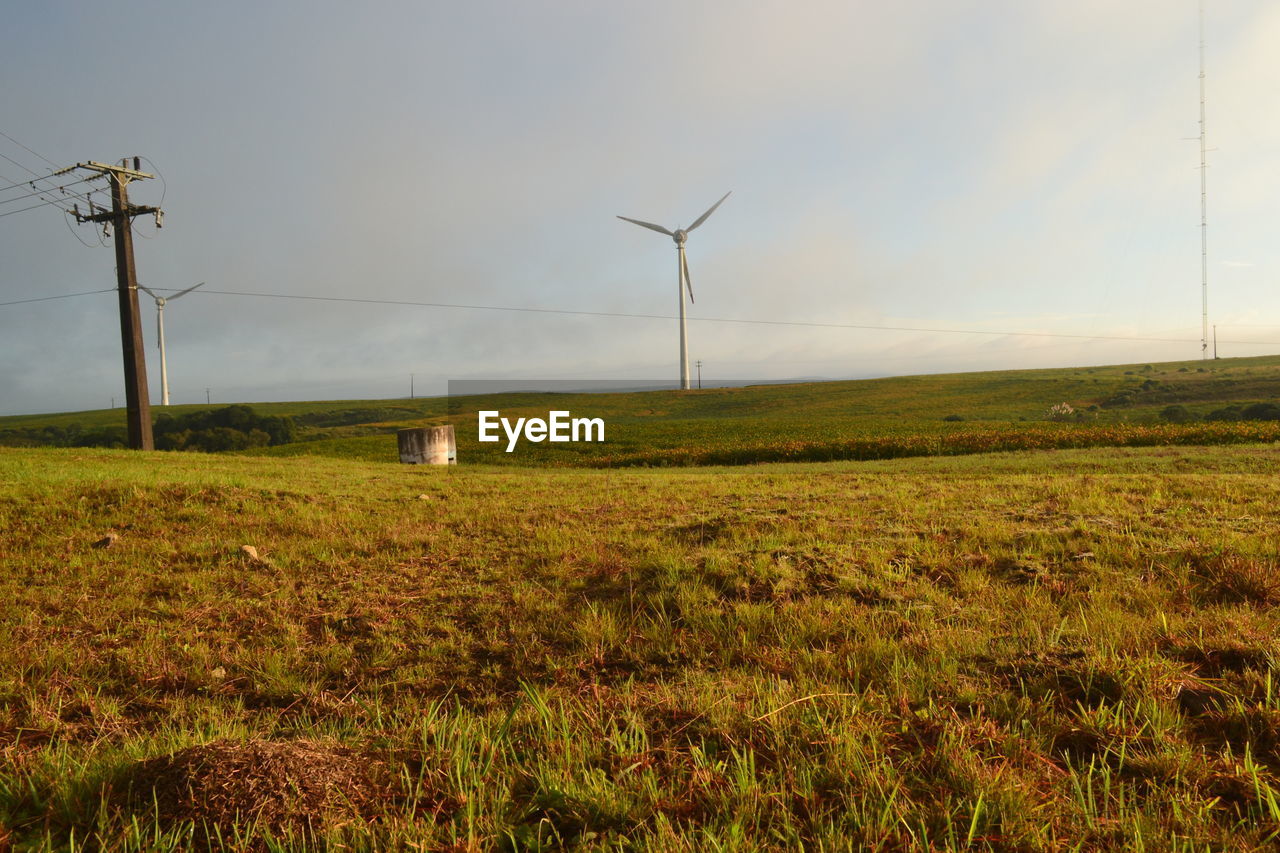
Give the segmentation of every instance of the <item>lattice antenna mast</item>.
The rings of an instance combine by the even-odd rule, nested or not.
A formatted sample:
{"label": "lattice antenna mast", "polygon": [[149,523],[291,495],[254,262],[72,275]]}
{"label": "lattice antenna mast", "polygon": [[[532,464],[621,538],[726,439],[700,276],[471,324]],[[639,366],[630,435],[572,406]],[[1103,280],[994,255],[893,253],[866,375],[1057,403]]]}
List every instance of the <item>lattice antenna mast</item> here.
{"label": "lattice antenna mast", "polygon": [[1202,286],[1202,359],[1208,359],[1209,332],[1207,283],[1208,272],[1207,249],[1207,187],[1205,77],[1204,2],[1200,0],[1198,5],[1199,19],[1199,86],[1200,90],[1199,137],[1200,152],[1201,260]]}

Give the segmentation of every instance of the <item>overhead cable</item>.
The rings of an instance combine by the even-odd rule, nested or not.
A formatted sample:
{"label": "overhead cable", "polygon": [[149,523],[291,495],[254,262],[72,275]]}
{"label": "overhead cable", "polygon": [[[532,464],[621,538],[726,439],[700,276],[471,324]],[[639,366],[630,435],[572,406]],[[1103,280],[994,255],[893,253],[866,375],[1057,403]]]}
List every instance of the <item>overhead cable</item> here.
{"label": "overhead cable", "polygon": [[[1192,339],[1142,336],[1126,336],[1016,331],[934,328],[821,322],[707,317],[691,317],[690,321],[741,324],[909,332],[966,334],[999,337],[1006,336],[1038,337],[1146,342],[1188,343]],[[556,314],[561,315],[672,320],[679,317],[669,315],[622,312],[608,312],[526,307],[464,304],[350,297],[325,296],[203,289],[199,293],[264,298],[455,309]]]}
{"label": "overhead cable", "polygon": [[[964,334],[994,337],[1026,337],[1133,342],[1193,343],[1197,339],[1144,336],[1128,336],[1043,332],[849,324],[809,321],[768,320],[740,318],[688,317],[690,321],[713,322],[718,323],[881,331],[914,332],[936,334]],[[197,293],[245,297],[347,303],[548,314],[576,316],[668,320],[679,319],[672,315],[624,312],[607,312],[512,306],[478,305],[383,299],[202,289]],[[114,288],[46,297],[0,302],[0,307],[111,292],[116,292]],[[1220,343],[1280,346],[1280,342],[1228,340]],[[153,287],[158,292],[177,292],[177,288]]]}

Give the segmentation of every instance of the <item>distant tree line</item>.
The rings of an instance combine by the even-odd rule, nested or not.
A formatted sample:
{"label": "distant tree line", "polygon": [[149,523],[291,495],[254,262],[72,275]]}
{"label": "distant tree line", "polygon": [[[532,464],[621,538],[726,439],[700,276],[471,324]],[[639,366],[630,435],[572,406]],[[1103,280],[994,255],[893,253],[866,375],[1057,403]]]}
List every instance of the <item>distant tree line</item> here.
{"label": "distant tree line", "polygon": [[217,452],[283,444],[293,441],[297,435],[293,418],[259,415],[250,406],[234,405],[222,409],[194,412],[176,417],[167,413],[160,414],[155,420],[153,428],[157,450],[193,450],[207,452]]}
{"label": "distant tree line", "polygon": [[[1211,411],[1204,415],[1203,420],[1211,422],[1240,421],[1280,421],[1280,405],[1266,402],[1261,402],[1248,405],[1230,405]],[[1171,423],[1186,423],[1200,420],[1199,416],[1182,405],[1172,405],[1163,409],[1160,414],[1162,419]]]}
{"label": "distant tree line", "polygon": [[[162,413],[155,418],[153,430],[156,449],[208,452],[219,452],[282,444],[295,440],[297,430],[292,418],[258,415],[250,406],[234,405],[216,410],[199,411],[181,415]],[[65,426],[53,425],[9,428],[0,431],[0,444],[11,446],[38,446],[127,448],[127,429],[121,426],[85,428],[75,422]]]}

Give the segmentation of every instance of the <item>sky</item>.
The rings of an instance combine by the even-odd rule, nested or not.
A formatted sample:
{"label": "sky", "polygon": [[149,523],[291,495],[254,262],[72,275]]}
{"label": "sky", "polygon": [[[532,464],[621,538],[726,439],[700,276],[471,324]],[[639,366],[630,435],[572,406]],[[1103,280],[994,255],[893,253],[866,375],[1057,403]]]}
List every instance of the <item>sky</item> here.
{"label": "sky", "polygon": [[[1198,33],[1196,0],[900,0],[896,2],[549,2],[65,2],[50,0],[9,9],[0,76],[0,304],[115,288],[112,242],[36,198],[25,181],[78,162],[138,156],[158,178],[129,185],[131,201],[164,208],[163,230],[143,216],[134,222],[138,282],[161,293],[207,283],[164,310],[172,403],[398,397],[440,392],[455,379],[677,379],[677,258],[672,240],[614,217],[686,226],[726,192],[731,196],[689,239],[689,350],[707,379],[839,378],[1200,358],[1201,328]],[[1271,0],[1205,0],[1209,234],[1209,310],[1222,356],[1280,353],[1280,5]],[[125,405],[117,297],[104,292],[0,308],[0,414],[87,410]],[[154,303],[141,296],[152,404],[160,398]],[[396,305],[392,301],[640,315],[633,317]]]}

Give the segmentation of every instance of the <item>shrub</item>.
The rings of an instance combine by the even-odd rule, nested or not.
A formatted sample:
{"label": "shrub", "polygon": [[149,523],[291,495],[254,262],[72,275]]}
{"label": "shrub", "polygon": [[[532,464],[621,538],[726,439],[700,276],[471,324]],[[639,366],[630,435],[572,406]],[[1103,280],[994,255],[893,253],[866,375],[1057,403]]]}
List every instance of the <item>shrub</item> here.
{"label": "shrub", "polygon": [[1064,401],[1051,407],[1048,411],[1048,419],[1052,421],[1063,422],[1074,419],[1076,413],[1074,408]]}
{"label": "shrub", "polygon": [[287,443],[294,439],[297,429],[289,417],[259,416],[249,406],[235,405],[216,410],[196,412],[177,417],[164,412],[156,418],[153,429],[157,449],[214,452],[245,449]]}
{"label": "shrub", "polygon": [[959,422],[964,420],[963,417],[957,414],[951,414],[946,416],[941,420],[948,422]]}
{"label": "shrub", "polygon": [[1134,389],[1123,389],[1110,397],[1102,401],[1101,406],[1105,408],[1110,408],[1129,405],[1133,403],[1136,392]]}
{"label": "shrub", "polygon": [[1172,423],[1186,423],[1195,420],[1196,416],[1183,405],[1170,405],[1161,411],[1160,416],[1164,421]]}
{"label": "shrub", "polygon": [[1272,403],[1255,403],[1244,408],[1241,414],[1243,419],[1250,420],[1264,420],[1269,421],[1280,420],[1280,407]]}

